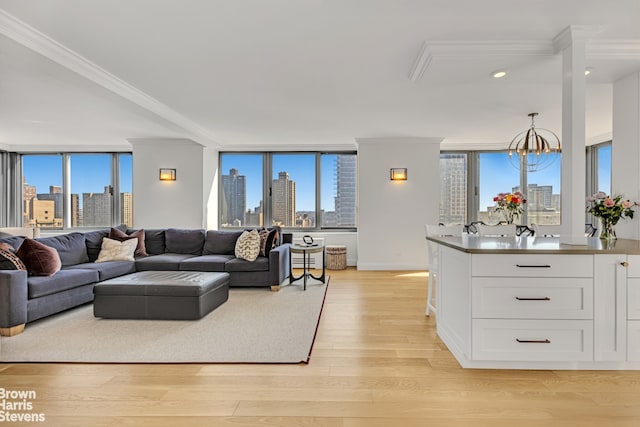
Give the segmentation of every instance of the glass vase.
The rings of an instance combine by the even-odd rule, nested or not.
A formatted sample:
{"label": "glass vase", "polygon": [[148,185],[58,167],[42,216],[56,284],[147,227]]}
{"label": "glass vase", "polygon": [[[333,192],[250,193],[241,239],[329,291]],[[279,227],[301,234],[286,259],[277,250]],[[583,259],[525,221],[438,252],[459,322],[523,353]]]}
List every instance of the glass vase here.
{"label": "glass vase", "polygon": [[608,241],[617,239],[615,229],[615,225],[613,221],[607,218],[600,218],[601,222],[601,229],[600,238]]}

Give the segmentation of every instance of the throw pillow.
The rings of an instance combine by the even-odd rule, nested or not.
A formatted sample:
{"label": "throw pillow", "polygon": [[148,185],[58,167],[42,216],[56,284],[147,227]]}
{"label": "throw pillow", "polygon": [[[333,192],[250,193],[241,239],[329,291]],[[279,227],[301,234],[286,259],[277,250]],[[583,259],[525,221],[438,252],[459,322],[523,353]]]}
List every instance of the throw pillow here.
{"label": "throw pillow", "polygon": [[44,244],[26,237],[16,254],[24,263],[29,274],[35,276],[51,276],[60,270],[62,265],[60,257],[57,250]]}
{"label": "throw pillow", "polygon": [[256,229],[249,231],[245,231],[241,234],[236,243],[235,250],[235,257],[242,259],[249,261],[255,261],[259,255],[260,249],[260,235]]}
{"label": "throw pillow", "polygon": [[11,247],[7,244],[0,244],[0,270],[20,270],[25,271],[27,270],[25,264],[21,261],[19,257],[14,254],[13,251],[5,249],[4,246]]}
{"label": "throw pillow", "polygon": [[104,237],[101,250],[95,262],[98,263],[110,261],[134,261],[134,254],[138,244],[137,238],[134,238],[122,241],[112,239]]}
{"label": "throw pillow", "polygon": [[145,245],[145,234],[144,229],[140,229],[132,232],[128,234],[116,228],[111,228],[109,234],[109,238],[114,240],[123,241],[132,239],[137,238],[138,240],[137,246],[134,255],[136,257],[144,257],[148,256]]}
{"label": "throw pillow", "polygon": [[259,233],[260,237],[260,256],[269,256],[270,251],[276,246],[279,238],[278,229],[261,229]]}

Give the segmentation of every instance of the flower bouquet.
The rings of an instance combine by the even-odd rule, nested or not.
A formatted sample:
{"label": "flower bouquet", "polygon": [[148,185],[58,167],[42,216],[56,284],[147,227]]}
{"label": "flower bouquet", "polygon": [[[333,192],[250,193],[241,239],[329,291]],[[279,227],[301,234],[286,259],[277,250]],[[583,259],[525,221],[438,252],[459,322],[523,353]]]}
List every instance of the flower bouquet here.
{"label": "flower bouquet", "polygon": [[639,204],[636,202],[632,202],[627,199],[623,199],[623,195],[617,195],[612,197],[603,192],[599,192],[591,196],[587,197],[587,211],[600,219],[602,228],[600,238],[609,240],[616,239],[615,226],[621,218],[633,218],[634,213],[633,208]]}
{"label": "flower bouquet", "polygon": [[527,201],[523,194],[518,191],[511,193],[500,193],[492,199],[496,204],[496,211],[500,212],[504,216],[507,223],[511,224],[524,212],[523,206]]}

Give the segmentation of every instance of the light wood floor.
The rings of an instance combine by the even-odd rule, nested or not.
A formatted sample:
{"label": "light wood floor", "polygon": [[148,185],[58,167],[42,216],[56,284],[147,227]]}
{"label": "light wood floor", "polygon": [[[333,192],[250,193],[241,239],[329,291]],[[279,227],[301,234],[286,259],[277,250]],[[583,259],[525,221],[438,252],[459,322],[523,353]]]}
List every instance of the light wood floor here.
{"label": "light wood floor", "polygon": [[351,270],[331,271],[331,282],[310,363],[306,365],[108,365],[82,364],[0,364],[0,386],[9,389],[33,389],[38,393],[32,411],[45,414],[47,423],[27,425],[87,426],[292,426],[345,427],[490,426],[494,427],[567,426],[640,426],[640,372],[462,370],[435,334],[435,319],[424,317],[426,282],[425,274],[406,272],[367,272]]}

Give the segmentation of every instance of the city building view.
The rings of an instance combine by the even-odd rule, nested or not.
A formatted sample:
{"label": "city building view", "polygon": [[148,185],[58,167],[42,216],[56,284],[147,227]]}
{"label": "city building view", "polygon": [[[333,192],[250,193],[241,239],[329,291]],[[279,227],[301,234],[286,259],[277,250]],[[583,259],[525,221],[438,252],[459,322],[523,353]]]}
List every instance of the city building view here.
{"label": "city building view", "polygon": [[[261,190],[262,178],[251,165],[251,156],[230,156],[234,161],[235,167],[228,168],[228,174],[223,174],[221,178],[223,194],[221,212],[221,225],[225,227],[264,226],[264,207]],[[345,155],[337,154],[324,156],[321,169],[323,192],[320,214],[322,218],[321,227],[356,227],[356,199],[357,159],[355,155]],[[318,221],[314,202],[301,201],[301,193],[308,197],[308,188],[315,188],[315,173],[302,173],[295,169],[293,157],[288,159],[292,165],[291,170],[279,170],[270,182],[271,202],[271,224],[283,227],[310,228],[316,227]],[[246,167],[241,169],[243,161]],[[300,192],[301,185],[305,191]]]}
{"label": "city building view", "polygon": [[[63,228],[63,194],[62,187],[51,185],[48,193],[38,193],[36,187],[28,184],[23,176],[23,222],[24,226],[44,228]],[[91,193],[71,194],[71,227],[98,227],[111,226],[112,208],[112,194],[110,186],[105,186],[103,193]],[[122,223],[128,226],[133,226],[133,196],[131,192],[120,193],[120,203]]]}

